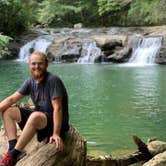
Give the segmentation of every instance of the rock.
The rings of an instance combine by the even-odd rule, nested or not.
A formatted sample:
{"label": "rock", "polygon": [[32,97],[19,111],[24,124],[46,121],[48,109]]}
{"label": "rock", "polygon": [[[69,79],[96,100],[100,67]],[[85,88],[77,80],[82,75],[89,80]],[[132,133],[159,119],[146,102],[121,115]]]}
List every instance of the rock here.
{"label": "rock", "polygon": [[78,24],[74,24],[73,28],[79,29],[83,27],[83,24],[81,23],[76,23]]}
{"label": "rock", "polygon": [[10,59],[12,59],[17,58],[21,47],[25,44],[33,40],[41,35],[43,35],[44,31],[36,30],[29,30],[27,31],[26,31],[13,39],[9,44],[9,49],[12,54],[11,53]]}
{"label": "rock", "polygon": [[[26,43],[40,36],[50,36],[54,39],[52,43],[48,49],[47,54],[50,61],[57,61],[62,60],[62,62],[75,62],[79,59],[82,46],[82,42],[85,40],[90,40],[95,41],[100,48],[103,54],[96,58],[94,62],[101,62],[104,60],[111,62],[117,62],[121,63],[125,62],[130,55],[122,52],[127,50],[126,49],[131,47],[129,41],[131,36],[135,35],[139,36],[148,37],[162,37],[162,45],[159,53],[156,57],[155,62],[159,64],[166,64],[166,26],[142,27],[122,27],[100,28],[96,28],[92,29],[82,28],[82,23],[74,24],[74,28],[50,29],[34,29],[24,33],[16,38],[9,44],[9,49],[13,54],[8,58],[17,58],[20,47]],[[118,52],[121,50],[121,53]],[[124,54],[124,58],[122,57]]]}
{"label": "rock", "polygon": [[131,57],[132,49],[128,47],[124,47],[124,48],[118,51],[117,51],[113,54],[107,57],[106,56],[106,61],[112,62],[119,63],[127,62],[130,57]]}
{"label": "rock", "polygon": [[159,141],[157,140],[153,140],[155,141],[151,141],[147,143],[147,147],[150,153],[154,156],[155,155],[163,152],[166,151],[166,142]]}
{"label": "rock", "polygon": [[76,62],[80,56],[80,52],[82,45],[82,39],[74,37],[62,37],[57,40],[56,38],[48,48],[46,52],[47,52],[47,56],[49,60],[50,61],[57,60],[55,61],[68,62]]}
{"label": "rock", "polygon": [[[75,166],[84,166],[86,161],[86,142],[84,139],[78,132],[74,127],[70,126],[69,132],[66,135],[66,137],[64,143],[64,148],[63,152],[57,152],[55,149],[55,144],[45,144],[44,142],[40,143],[36,141],[36,135],[31,141],[25,148],[27,155],[17,162],[16,166],[56,166],[70,166],[68,165]],[[1,142],[0,151],[1,156],[5,153],[8,145],[7,144],[7,140],[6,138],[3,134],[4,130],[1,130],[1,134],[0,141]]]}
{"label": "rock", "polygon": [[166,166],[166,151],[164,152],[159,154],[155,156],[150,160],[144,164],[142,165],[145,166]]}
{"label": "rock", "polygon": [[127,41],[127,35],[95,35],[90,37],[90,38],[94,39],[96,42],[98,46],[104,48],[102,47],[108,48],[113,47],[118,45],[121,46],[125,46]]}

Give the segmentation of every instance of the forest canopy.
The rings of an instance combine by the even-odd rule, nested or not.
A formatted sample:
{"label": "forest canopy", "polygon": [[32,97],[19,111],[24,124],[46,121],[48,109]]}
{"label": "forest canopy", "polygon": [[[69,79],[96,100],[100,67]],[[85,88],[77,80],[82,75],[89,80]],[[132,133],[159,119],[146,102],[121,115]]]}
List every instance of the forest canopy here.
{"label": "forest canopy", "polygon": [[41,27],[45,28],[49,27],[53,28],[60,27],[73,27],[73,25],[80,22],[86,27],[99,27],[122,26],[141,26],[158,25],[162,25],[166,23],[166,0],[78,0],[76,1],[70,0],[11,0],[0,0],[0,32],[6,35],[14,36],[25,30],[29,28],[36,27]]}

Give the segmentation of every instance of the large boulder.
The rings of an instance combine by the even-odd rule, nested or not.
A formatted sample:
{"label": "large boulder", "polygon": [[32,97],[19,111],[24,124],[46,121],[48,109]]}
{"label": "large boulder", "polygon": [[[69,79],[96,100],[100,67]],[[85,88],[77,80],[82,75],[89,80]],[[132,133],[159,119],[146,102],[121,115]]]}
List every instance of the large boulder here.
{"label": "large boulder", "polygon": [[54,60],[58,62],[58,61],[63,62],[76,62],[80,56],[81,53],[80,52],[82,47],[83,39],[77,38],[73,36],[66,36],[68,37],[63,37],[55,38],[48,48],[47,49],[47,56],[49,61],[54,61]]}

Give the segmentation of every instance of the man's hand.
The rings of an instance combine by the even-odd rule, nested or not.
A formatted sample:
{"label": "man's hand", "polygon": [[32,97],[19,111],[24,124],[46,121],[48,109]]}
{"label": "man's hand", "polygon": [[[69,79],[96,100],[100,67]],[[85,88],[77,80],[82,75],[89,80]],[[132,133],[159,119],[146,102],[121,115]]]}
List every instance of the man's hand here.
{"label": "man's hand", "polygon": [[63,142],[60,136],[55,134],[53,134],[50,138],[49,144],[50,143],[54,143],[55,141],[56,146],[56,150],[59,151],[63,151]]}

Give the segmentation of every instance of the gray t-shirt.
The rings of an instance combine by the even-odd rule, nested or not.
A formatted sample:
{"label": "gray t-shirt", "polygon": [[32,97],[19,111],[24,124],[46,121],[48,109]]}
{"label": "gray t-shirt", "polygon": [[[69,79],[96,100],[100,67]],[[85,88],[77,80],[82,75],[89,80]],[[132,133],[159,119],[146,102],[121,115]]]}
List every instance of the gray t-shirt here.
{"label": "gray t-shirt", "polygon": [[53,115],[53,108],[51,102],[54,99],[58,97],[62,97],[62,109],[63,113],[62,128],[63,131],[67,131],[69,127],[68,122],[69,118],[68,109],[68,97],[66,89],[63,83],[60,78],[55,75],[51,74],[52,73],[47,72],[45,77],[42,82],[39,83],[34,80],[35,79],[30,78],[26,80],[18,91],[20,93],[23,95],[30,95],[30,96],[32,100],[35,105],[35,109],[38,111],[44,112],[50,117],[54,116]]}

